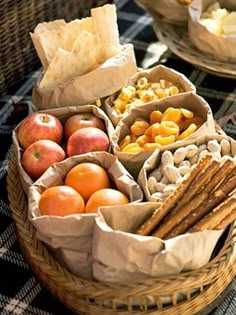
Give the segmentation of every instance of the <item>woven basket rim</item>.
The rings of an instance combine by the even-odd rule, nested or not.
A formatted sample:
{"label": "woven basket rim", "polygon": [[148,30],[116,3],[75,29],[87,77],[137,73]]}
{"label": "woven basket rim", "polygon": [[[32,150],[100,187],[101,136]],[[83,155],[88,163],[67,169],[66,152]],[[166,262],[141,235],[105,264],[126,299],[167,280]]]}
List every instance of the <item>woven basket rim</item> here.
{"label": "woven basket rim", "polygon": [[222,276],[222,272],[229,272],[227,283],[231,282],[236,273],[236,266],[232,268],[232,258],[235,247],[235,240],[236,228],[235,224],[231,224],[227,237],[223,246],[217,256],[211,260],[208,264],[196,271],[186,272],[176,276],[159,277],[146,280],[141,283],[127,283],[123,284],[109,283],[104,283],[96,281],[85,280],[76,276],[65,269],[53,258],[44,244],[37,240],[35,229],[28,220],[27,215],[27,200],[18,175],[18,170],[15,153],[12,150],[8,165],[7,184],[8,196],[19,242],[27,261],[33,270],[46,287],[65,304],[72,308],[75,302],[72,298],[76,298],[81,310],[87,309],[88,305],[93,306],[89,301],[85,302],[84,299],[99,298],[107,299],[135,295],[140,296],[152,288],[154,290],[158,290],[163,293],[168,292],[172,294],[182,290],[190,290],[197,287],[201,289],[205,285],[209,285],[215,281],[219,281]]}
{"label": "woven basket rim", "polygon": [[192,64],[202,70],[214,75],[227,78],[234,79],[236,78],[236,67],[235,62],[220,60],[216,57],[199,50],[195,47],[193,45],[188,35],[188,31],[186,27],[180,26],[164,21],[158,13],[147,7],[147,11],[153,16],[153,29],[158,39],[163,43],[169,48],[171,52],[175,54],[182,59]]}

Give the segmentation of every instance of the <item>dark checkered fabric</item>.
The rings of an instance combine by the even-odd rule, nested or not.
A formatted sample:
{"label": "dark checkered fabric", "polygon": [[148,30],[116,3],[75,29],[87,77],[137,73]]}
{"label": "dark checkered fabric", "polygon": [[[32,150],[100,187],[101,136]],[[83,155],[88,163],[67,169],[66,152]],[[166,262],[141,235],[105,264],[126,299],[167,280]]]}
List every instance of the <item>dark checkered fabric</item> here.
{"label": "dark checkered fabric", "polygon": [[[12,130],[21,120],[35,110],[31,100],[31,91],[39,72],[30,73],[22,82],[16,82],[16,86],[10,90],[8,95],[0,96],[0,164],[0,286],[0,315],[11,314],[17,315],[26,314],[48,315],[57,314],[73,314],[53,297],[46,289],[42,287],[22,256],[17,240],[8,200],[6,186],[7,164],[12,144]],[[152,18],[132,1],[126,0],[117,1],[119,29],[122,43],[133,42],[138,66],[147,68],[158,63],[171,67],[185,74],[196,86],[198,94],[204,97],[211,107],[216,121],[227,114],[229,118],[223,128],[228,135],[236,139],[236,80],[217,77],[202,71],[173,55],[163,44],[158,41],[152,28]],[[234,281],[222,295],[209,309],[212,315],[236,315],[236,287]],[[234,116],[228,115],[235,112]]]}

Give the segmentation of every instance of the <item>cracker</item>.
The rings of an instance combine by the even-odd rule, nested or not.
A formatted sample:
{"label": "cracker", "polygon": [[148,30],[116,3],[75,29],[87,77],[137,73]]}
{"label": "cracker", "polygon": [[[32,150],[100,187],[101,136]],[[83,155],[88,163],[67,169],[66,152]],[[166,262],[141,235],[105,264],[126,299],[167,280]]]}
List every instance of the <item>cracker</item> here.
{"label": "cracker", "polygon": [[117,17],[116,8],[114,5],[107,4],[103,6],[91,9],[91,15],[93,22],[95,26],[94,31],[95,34],[103,44],[103,48],[101,56],[101,59],[104,60],[108,59],[111,55],[114,55],[118,53],[120,49],[119,37],[119,33],[117,21]]}
{"label": "cracker", "polygon": [[201,158],[197,164],[195,164],[191,171],[183,182],[177,186],[176,190],[167,197],[164,203],[162,203],[149,219],[138,229],[137,234],[142,235],[148,235],[155,229],[157,225],[169,212],[175,205],[185,192],[187,191],[194,179],[201,170],[206,168],[206,166],[210,163],[211,159],[211,156],[207,155],[202,158]]}
{"label": "cracker", "polygon": [[34,30],[34,34],[37,35],[44,32],[49,31],[56,30],[54,29],[59,29],[61,27],[66,25],[67,24],[65,20],[63,19],[57,19],[57,20],[46,22],[42,22],[38,24],[37,25]]}
{"label": "cracker", "polygon": [[171,232],[174,227],[182,222],[184,218],[186,218],[191,212],[195,210],[207,199],[208,195],[208,194],[204,193],[200,193],[181,208],[173,215],[168,216],[158,227],[152,234],[154,236],[164,239],[166,235]]}
{"label": "cracker", "polygon": [[[93,32],[93,22],[91,17],[90,17],[79,20],[74,20],[67,24],[63,26],[46,31],[34,34],[30,34],[32,39],[36,50],[41,61],[45,69],[46,69],[55,56],[59,48],[69,51],[71,51],[74,43],[77,38],[81,33],[83,31]],[[42,51],[43,53],[44,56],[42,56]]]}
{"label": "cracker", "polygon": [[[231,193],[231,191],[235,189],[235,184],[236,182],[234,170],[235,170],[235,161],[232,159],[227,159],[222,163],[220,170],[216,173],[212,179],[204,189],[202,193],[206,196],[205,201],[199,206],[195,209],[190,212],[188,216],[187,216],[178,224],[174,227],[172,231],[165,235],[165,239],[171,238],[184,233],[191,230],[188,230],[200,220],[224,199],[227,195]],[[217,189],[214,188],[217,187]]]}
{"label": "cracker", "polygon": [[91,33],[83,31],[77,39],[73,46],[73,50],[70,52],[60,48],[51,62],[42,79],[39,85],[39,88],[44,88],[51,89],[72,79],[78,76],[80,76],[93,70],[98,66],[97,55],[99,52],[99,44],[95,36]]}
{"label": "cracker", "polygon": [[200,193],[205,186],[206,184],[210,182],[215,173],[217,173],[220,168],[220,163],[215,160],[211,158],[206,166],[206,168],[200,170],[199,174],[195,177],[189,188],[188,193],[189,194],[184,195],[179,201],[175,209],[173,210],[176,212],[180,209],[187,203],[195,196]]}
{"label": "cracker", "polygon": [[205,216],[193,226],[190,230],[190,232],[193,232],[206,230],[219,229],[224,228],[236,218],[236,195],[232,195],[232,196],[226,198],[224,202],[221,203],[209,213]]}

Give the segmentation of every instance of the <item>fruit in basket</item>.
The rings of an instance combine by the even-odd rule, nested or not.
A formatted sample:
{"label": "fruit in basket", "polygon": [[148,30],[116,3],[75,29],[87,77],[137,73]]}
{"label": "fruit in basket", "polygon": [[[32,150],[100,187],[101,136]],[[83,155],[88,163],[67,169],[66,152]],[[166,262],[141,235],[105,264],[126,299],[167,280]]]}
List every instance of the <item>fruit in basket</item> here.
{"label": "fruit in basket", "polygon": [[49,140],[38,140],[33,143],[29,146],[27,148],[23,153],[21,161],[23,168],[32,179],[38,179],[47,169],[50,166],[54,163],[61,161],[65,158],[65,152],[60,145],[53,141]]}
{"label": "fruit in basket", "polygon": [[141,117],[137,117],[130,126],[130,134],[127,135],[120,141],[119,146],[121,152],[135,154],[148,150],[154,150],[164,145],[168,145],[174,143],[175,141],[182,140],[193,134],[204,122],[204,118],[197,116],[195,116],[193,112],[185,108],[180,108],[168,107],[163,113],[158,110],[153,110],[146,119]]}
{"label": "fruit in basket", "polygon": [[93,193],[89,199],[86,204],[85,211],[85,213],[96,213],[99,207],[102,206],[107,206],[120,205],[129,203],[129,200],[125,194],[115,189],[109,188],[105,188],[107,189],[101,189]]}
{"label": "fruit in basket", "polygon": [[64,130],[65,138],[68,139],[72,134],[74,132],[79,129],[87,127],[95,127],[105,131],[105,126],[103,120],[91,113],[79,113],[69,117],[66,121],[64,125]]}
{"label": "fruit in basket", "polygon": [[66,151],[67,149],[67,155],[70,156],[77,155],[89,152],[100,151],[108,151],[110,143],[109,139],[106,133],[100,129],[95,127],[87,127],[78,130],[73,133],[69,138],[67,142]]}
{"label": "fruit in basket", "polygon": [[73,167],[67,174],[65,178],[65,185],[72,187],[81,194],[86,202],[94,192],[101,189],[110,187],[110,182],[109,177],[105,169],[101,166],[95,163],[85,162]]}
{"label": "fruit in basket", "polygon": [[38,140],[46,139],[51,140],[59,144],[61,143],[63,134],[63,126],[58,118],[50,114],[40,112],[36,112],[26,117],[19,127],[18,132],[18,140],[21,147],[25,150],[29,145]]}
{"label": "fruit in basket", "polygon": [[85,204],[83,199],[81,195],[77,191],[71,187],[63,185],[58,185],[60,186],[55,186],[47,188],[42,194],[39,201],[39,208],[41,215],[65,216],[75,214],[83,213],[85,208]]}

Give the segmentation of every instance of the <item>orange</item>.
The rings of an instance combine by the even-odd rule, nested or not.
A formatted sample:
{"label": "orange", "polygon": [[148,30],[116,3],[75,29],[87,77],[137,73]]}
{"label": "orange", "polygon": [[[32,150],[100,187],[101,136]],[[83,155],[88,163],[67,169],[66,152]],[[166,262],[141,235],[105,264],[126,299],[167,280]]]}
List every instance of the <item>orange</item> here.
{"label": "orange", "polygon": [[42,194],[39,201],[39,208],[41,215],[65,216],[73,214],[83,213],[85,208],[85,204],[83,199],[81,195],[77,191],[70,187],[63,185],[58,185],[60,186],[55,186],[47,188]]}
{"label": "orange", "polygon": [[65,185],[72,187],[78,192],[79,192],[85,201],[86,202],[94,192],[100,189],[106,188],[110,188],[110,181],[107,173],[105,169],[99,165],[94,163],[88,162],[83,163],[79,164],[72,168],[67,174],[65,180]]}
{"label": "orange", "polygon": [[97,211],[100,206],[105,206],[120,205],[129,203],[129,200],[125,194],[115,189],[107,188],[108,189],[103,189],[99,190],[92,194],[87,203],[85,209],[85,213],[96,213]]}

